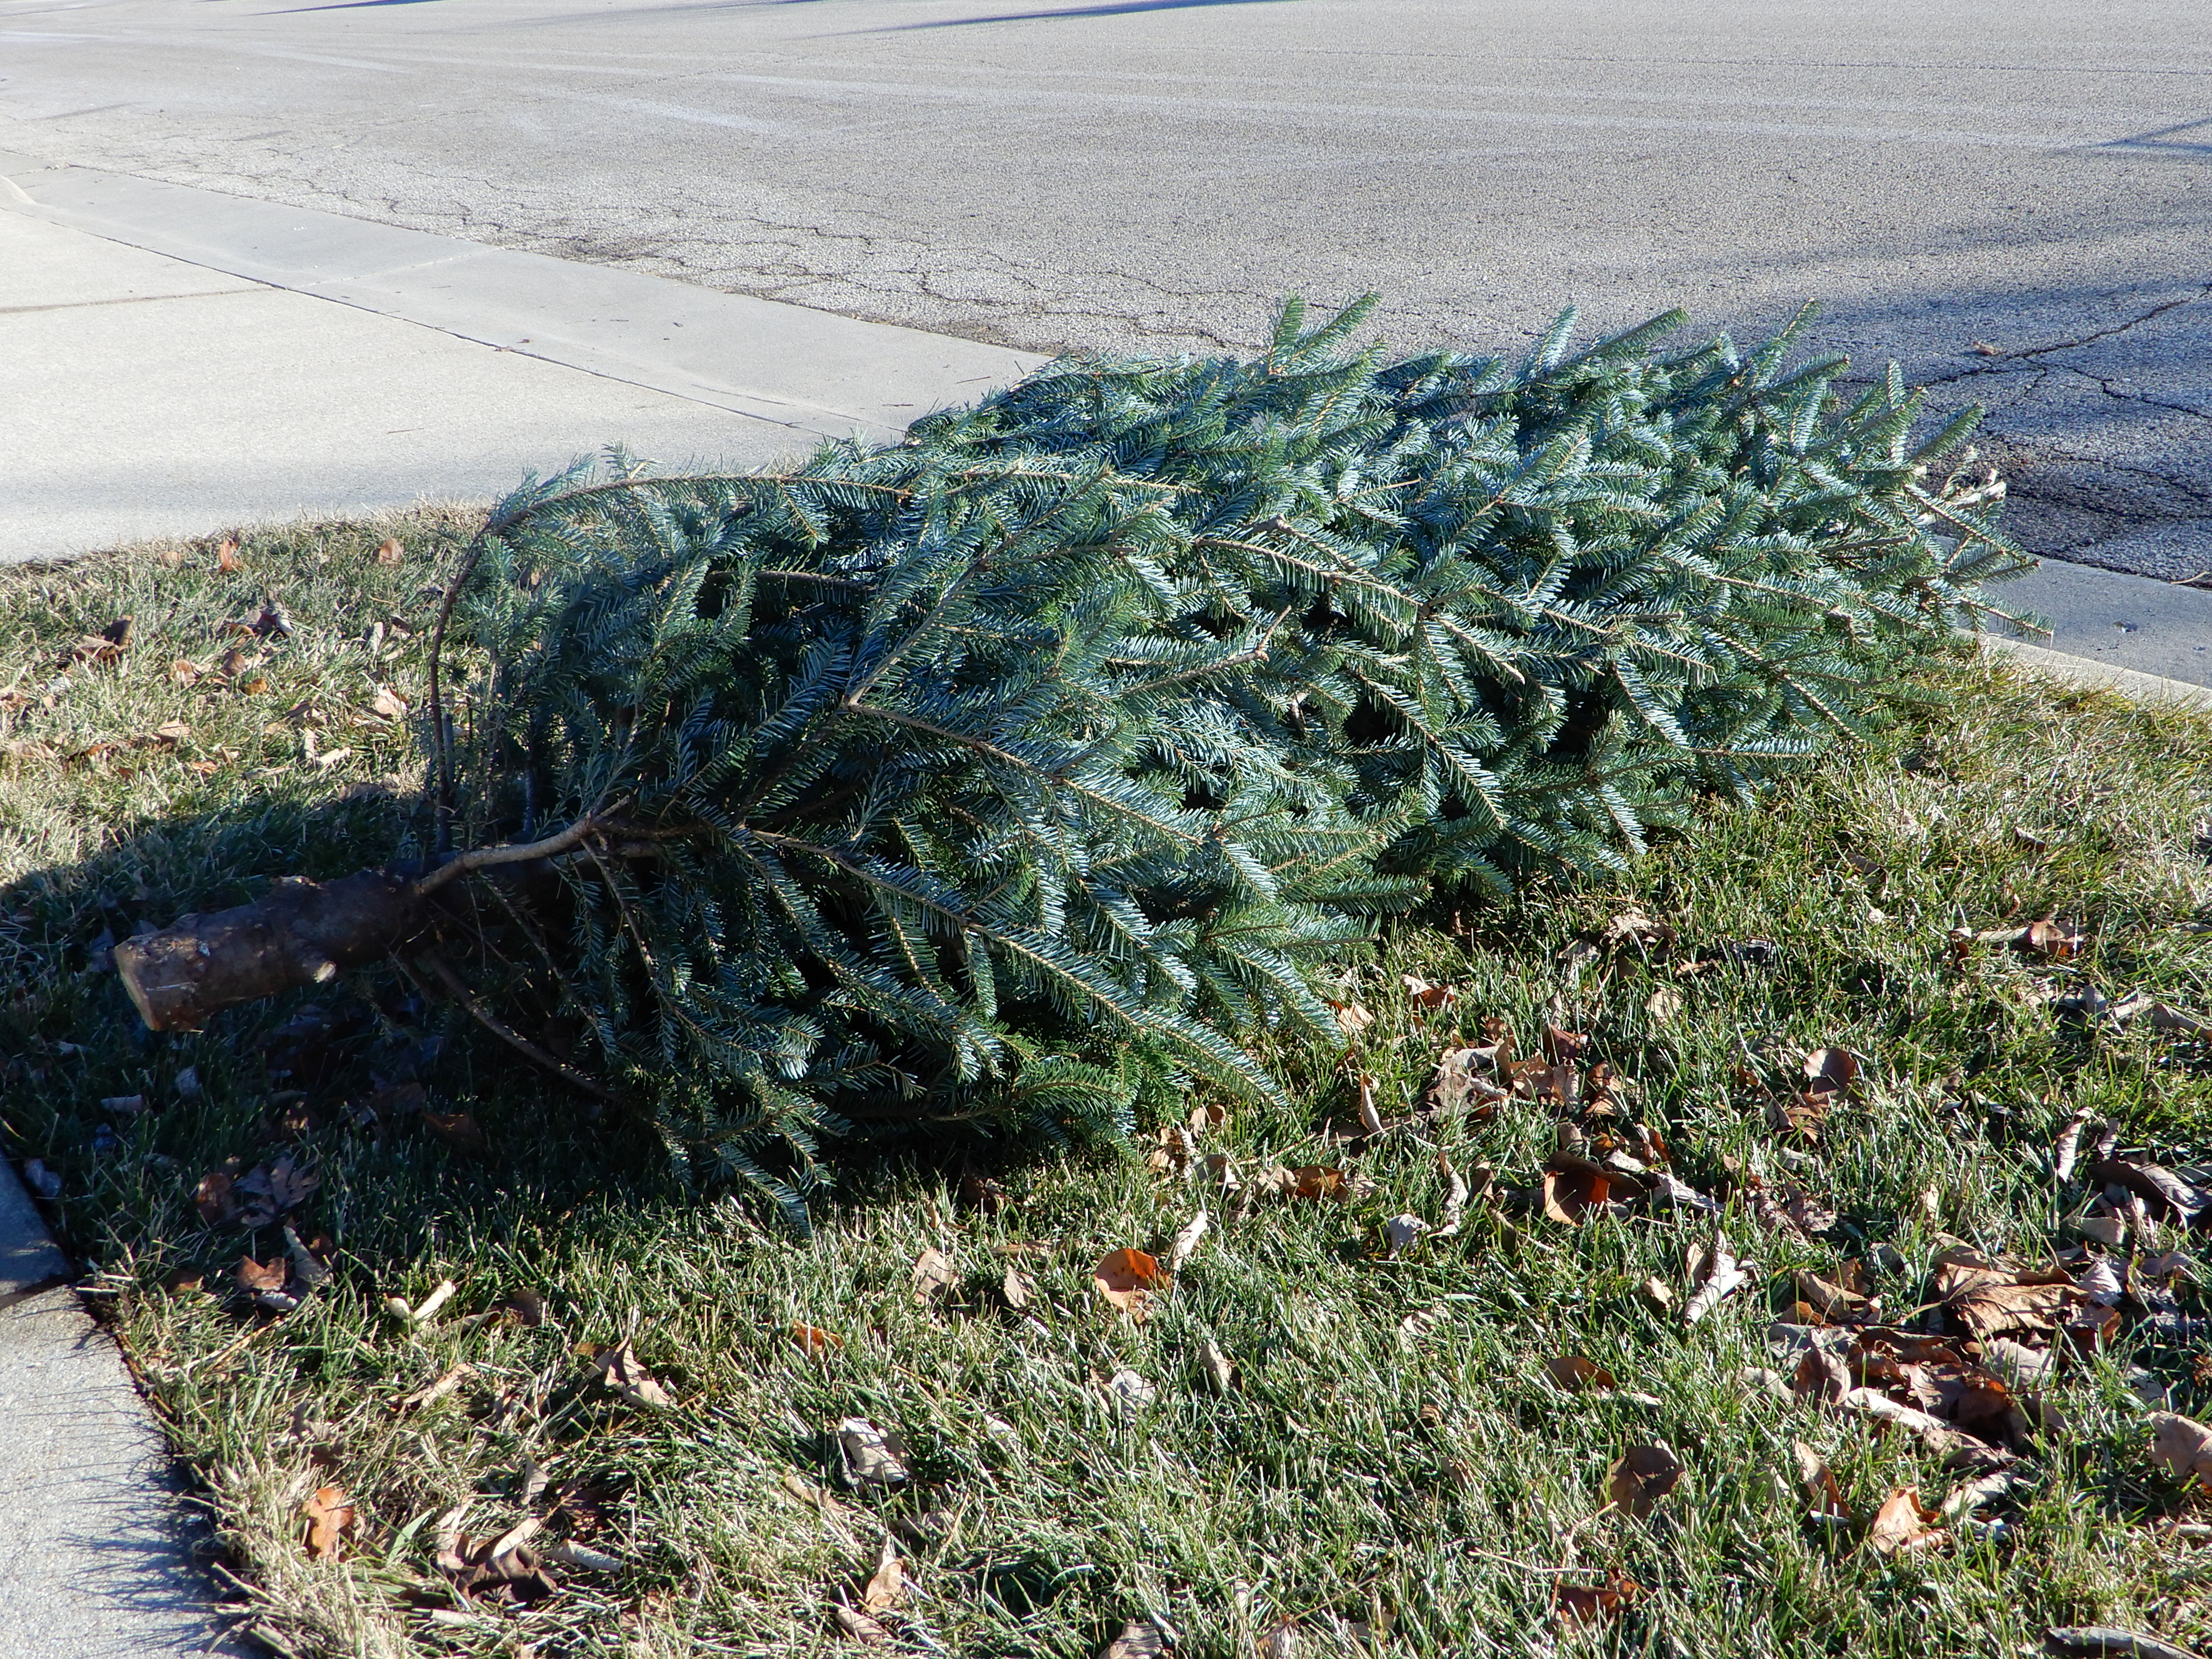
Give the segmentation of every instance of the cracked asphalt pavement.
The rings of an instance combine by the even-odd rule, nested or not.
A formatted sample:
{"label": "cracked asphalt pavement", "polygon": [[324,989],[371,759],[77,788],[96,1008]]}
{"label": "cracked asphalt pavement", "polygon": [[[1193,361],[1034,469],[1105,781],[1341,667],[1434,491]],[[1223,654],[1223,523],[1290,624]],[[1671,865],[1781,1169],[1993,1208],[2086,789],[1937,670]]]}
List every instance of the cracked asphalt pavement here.
{"label": "cracked asphalt pavement", "polygon": [[0,0],[0,149],[530,249],[1031,349],[1250,345],[1283,292],[1329,303],[1377,289],[1392,343],[1512,350],[1571,301],[1595,331],[1681,304],[1705,326],[1754,337],[1814,297],[1827,307],[1816,338],[1872,372],[1893,358],[1944,408],[1972,398],[1990,407],[1984,445],[2014,479],[2013,526],[2034,550],[2179,580],[2212,567],[2212,36],[2200,5],[2163,0]]}

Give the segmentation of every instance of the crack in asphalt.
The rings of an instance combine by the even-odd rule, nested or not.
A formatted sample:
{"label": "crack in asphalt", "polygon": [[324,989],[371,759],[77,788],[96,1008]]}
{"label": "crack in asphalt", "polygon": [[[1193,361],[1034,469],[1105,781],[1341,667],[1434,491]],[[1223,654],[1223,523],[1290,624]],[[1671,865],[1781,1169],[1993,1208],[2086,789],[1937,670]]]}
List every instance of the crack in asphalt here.
{"label": "crack in asphalt", "polygon": [[2124,335],[2177,309],[2212,299],[2212,283],[2206,283],[2194,294],[2161,302],[2138,315],[2107,328],[2094,331],[2076,338],[2039,346],[2006,350],[1987,363],[1970,366],[1948,375],[1930,377],[1920,381],[1923,386],[1950,385],[1974,378],[2010,372],[2014,364],[2059,352],[2083,349],[2098,342]]}

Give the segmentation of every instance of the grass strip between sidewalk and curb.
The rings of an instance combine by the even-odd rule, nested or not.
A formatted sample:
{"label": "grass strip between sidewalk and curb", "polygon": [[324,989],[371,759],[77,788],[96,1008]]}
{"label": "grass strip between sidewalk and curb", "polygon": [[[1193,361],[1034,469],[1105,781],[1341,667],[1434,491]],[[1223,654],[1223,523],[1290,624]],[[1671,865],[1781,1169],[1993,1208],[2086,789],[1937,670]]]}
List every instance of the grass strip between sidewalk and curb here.
{"label": "grass strip between sidewalk and curb", "polygon": [[[1891,725],[1747,808],[1716,804],[1613,886],[1536,884],[1504,905],[1437,909],[1341,969],[1342,1048],[1267,1054],[1301,1091],[1296,1111],[1194,1115],[1136,1147],[849,1169],[803,1241],[748,1201],[684,1190],[649,1132],[562,1090],[398,974],[381,970],[161,1038],[140,1028],[103,952],[134,930],[250,898],[277,871],[328,877],[405,854],[424,826],[414,721],[438,579],[475,521],[458,509],[153,546],[0,580],[0,1139],[30,1173],[219,1527],[255,1633],[297,1655],[937,1652],[981,1655],[1638,1652],[1672,1655],[2029,1655],[2051,1627],[2124,1626],[2186,1645],[2212,1639],[2209,1501],[2154,1455],[2150,1409],[2212,1410],[2212,1373],[2190,1227],[2212,1134],[2212,721],[1968,660],[1899,690]],[[1968,1245],[2069,1304],[2058,1329],[2004,1338],[2050,1368],[2007,1382],[1975,1448],[1836,1403],[1893,1362],[1947,1425],[1964,1409],[1900,1331],[1940,1339],[1989,1396],[1996,1349],[1950,1322],[1939,1257]],[[1624,1147],[1622,1192],[1669,1176],[1698,1201],[1609,1203],[1589,1169]],[[1683,1314],[1723,1239],[1748,1276],[1693,1324]],[[1849,1347],[1850,1374],[1825,1396],[1806,1357]],[[2156,1166],[2179,1190],[2148,1202],[2119,1176]],[[1928,1516],[1992,1462],[2015,1477]],[[2078,1291],[2104,1259],[2121,1275],[2110,1304]],[[1440,1055],[1461,1079],[1429,1107]]]}

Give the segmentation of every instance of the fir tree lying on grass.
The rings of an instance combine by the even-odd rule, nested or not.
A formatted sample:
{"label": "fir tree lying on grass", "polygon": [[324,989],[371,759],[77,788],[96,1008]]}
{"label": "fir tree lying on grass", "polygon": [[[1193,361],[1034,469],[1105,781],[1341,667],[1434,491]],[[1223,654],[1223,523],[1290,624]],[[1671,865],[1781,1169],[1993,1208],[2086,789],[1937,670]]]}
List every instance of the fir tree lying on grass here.
{"label": "fir tree lying on grass", "polygon": [[[1442,353],[1387,363],[1348,346],[1364,304],[1307,333],[1294,303],[1257,361],[1065,359],[974,409],[928,417],[893,448],[832,445],[787,474],[681,478],[574,470],[503,502],[447,586],[426,726],[440,850],[426,866],[276,887],[264,901],[118,946],[124,982],[155,1029],[197,1027],[221,1008],[391,954],[532,1057],[589,1089],[647,1104],[684,1155],[781,1189],[828,1139],[947,1121],[1107,1132],[1194,1075],[1246,1092],[1274,1087],[1242,1041],[1258,1024],[1325,1021],[1306,975],[1443,883],[1499,890],[1532,869],[1613,870],[1705,791],[1748,791],[1858,726],[1874,691],[1978,611],[1974,586],[2025,567],[1956,475],[1932,488],[1927,467],[1964,438],[1972,413],[1909,449],[1918,402],[1895,374],[1846,406],[1830,357],[1783,372],[1798,325],[1745,358],[1723,338],[1677,357],[1652,355],[1679,313],[1567,357],[1569,313],[1521,365]],[[528,1035],[553,1021],[589,1032],[588,1060],[558,1061]],[[465,684],[441,696],[441,659]]]}

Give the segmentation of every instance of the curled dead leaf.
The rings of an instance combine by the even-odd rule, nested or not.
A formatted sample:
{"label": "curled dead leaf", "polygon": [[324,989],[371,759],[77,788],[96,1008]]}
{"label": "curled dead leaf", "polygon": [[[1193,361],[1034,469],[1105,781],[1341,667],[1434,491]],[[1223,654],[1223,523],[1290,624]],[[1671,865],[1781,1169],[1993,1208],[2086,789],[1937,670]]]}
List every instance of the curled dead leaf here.
{"label": "curled dead leaf", "polygon": [[887,1434],[866,1419],[849,1418],[840,1421],[836,1427],[836,1439],[848,1483],[858,1486],[898,1484],[909,1479],[903,1445],[896,1436]]}
{"label": "curled dead leaf", "polygon": [[1802,1441],[1793,1441],[1792,1448],[1800,1481],[1807,1495],[1813,1514],[1845,1516],[1849,1511],[1836,1479],[1826,1462],[1814,1449]]}
{"label": "curled dead leaf", "polygon": [[599,1362],[600,1378],[605,1386],[628,1403],[659,1410],[673,1409],[677,1402],[648,1370],[635,1352],[633,1341],[628,1339],[600,1356]]}
{"label": "curled dead leaf", "polygon": [[1577,1225],[1594,1214],[1603,1214],[1609,1201],[1612,1178],[1594,1165],[1581,1164],[1567,1169],[1546,1168],[1541,1177],[1541,1206],[1546,1216],[1568,1225]]}
{"label": "curled dead leaf", "polygon": [[404,555],[404,545],[398,538],[387,538],[377,547],[375,554],[376,562],[380,565],[388,567],[399,565],[403,561]]}
{"label": "curled dead leaf", "polygon": [[1429,1093],[1437,1110],[1448,1115],[1468,1110],[1485,1115],[1494,1112],[1497,1103],[1508,1097],[1509,1090],[1494,1079],[1496,1048],[1463,1048],[1444,1050],[1439,1058]]}
{"label": "curled dead leaf", "polygon": [[273,1259],[266,1263],[255,1261],[250,1255],[241,1258],[236,1269],[236,1275],[240,1287],[258,1296],[283,1291],[289,1273],[289,1263],[282,1258]]}
{"label": "curled dead leaf", "polygon": [[877,1568],[861,1592],[861,1606],[864,1612],[872,1615],[899,1608],[905,1601],[907,1592],[907,1576],[891,1537],[887,1534],[884,1539]]}
{"label": "curled dead leaf", "polygon": [[1725,1234],[1717,1234],[1712,1247],[1692,1246],[1688,1266],[1692,1291],[1683,1310],[1684,1323],[1694,1325],[1711,1314],[1723,1300],[1750,1280],[1751,1274],[1734,1254]]}
{"label": "curled dead leaf", "polygon": [[1329,1005],[1341,1030],[1346,1037],[1356,1040],[1362,1033],[1374,1024],[1374,1015],[1356,1000],[1343,1003],[1333,1003]]}
{"label": "curled dead leaf", "polygon": [[1169,1650],[1170,1644],[1167,1638],[1154,1622],[1148,1620],[1129,1620],[1120,1633],[1100,1654],[1100,1659],[1156,1659]]}
{"label": "curled dead leaf", "polygon": [[1930,1547],[1943,1541],[1945,1534],[1927,1524],[1936,1519],[1935,1512],[1921,1506],[1916,1489],[1906,1486],[1894,1490],[1880,1507],[1869,1528],[1866,1547],[1875,1554],[1885,1558]]}
{"label": "curled dead leaf", "polygon": [[1422,1009],[1431,1009],[1449,1006],[1456,1000],[1457,994],[1451,987],[1432,983],[1417,975],[1407,974],[1401,976],[1413,1002]]}
{"label": "curled dead leaf", "polygon": [[1178,1232],[1172,1242],[1167,1269],[1170,1273],[1181,1273],[1206,1235],[1210,1223],[1208,1212],[1201,1208]]}
{"label": "curled dead leaf", "polygon": [[1960,1245],[1944,1251],[1936,1258],[1935,1289],[1937,1296],[1976,1338],[1984,1340],[2015,1330],[2055,1330],[2087,1302],[2087,1296],[2063,1271],[2056,1268],[2027,1270],[2001,1258],[1992,1258]]}
{"label": "curled dead leaf", "polygon": [[195,1206],[204,1221],[211,1225],[221,1224],[238,1214],[239,1205],[233,1196],[234,1177],[225,1173],[215,1172],[204,1176],[198,1184],[194,1196]]}
{"label": "curled dead leaf", "polygon": [[1200,1356],[1207,1377],[1216,1389],[1225,1394],[1231,1389],[1234,1375],[1234,1365],[1224,1352],[1210,1336],[1201,1342]]}
{"label": "curled dead leaf", "polygon": [[794,1323],[790,1329],[791,1337],[802,1353],[810,1358],[825,1357],[843,1346],[843,1339],[830,1332],[805,1323]]}
{"label": "curled dead leaf", "polygon": [[343,1541],[358,1528],[358,1510],[343,1489],[334,1485],[318,1487],[303,1505],[302,1518],[306,1524],[306,1546],[312,1558],[324,1562],[337,1559]]}

